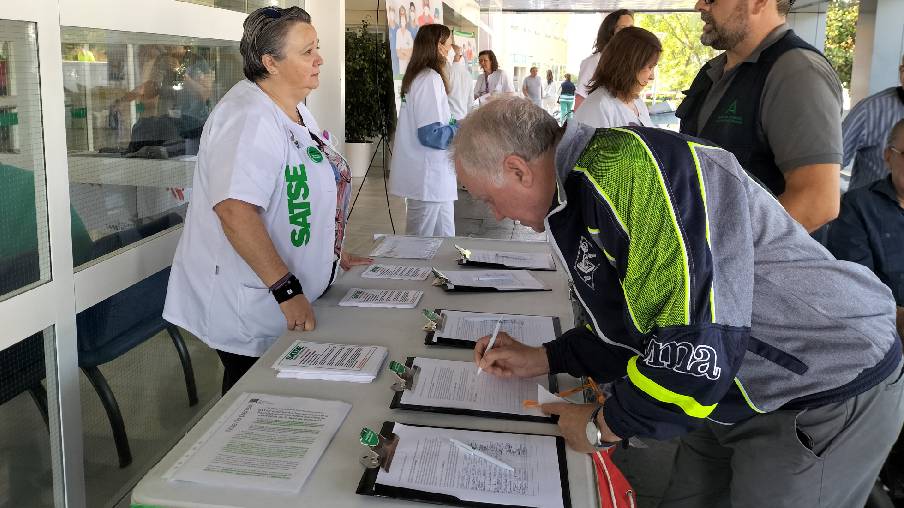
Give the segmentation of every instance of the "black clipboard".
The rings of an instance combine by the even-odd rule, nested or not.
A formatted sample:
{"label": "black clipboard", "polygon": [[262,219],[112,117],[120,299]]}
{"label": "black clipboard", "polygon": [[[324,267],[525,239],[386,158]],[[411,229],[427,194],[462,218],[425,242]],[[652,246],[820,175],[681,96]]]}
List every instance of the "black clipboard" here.
{"label": "black clipboard", "polygon": [[459,258],[457,262],[460,266],[471,268],[513,269],[517,269],[531,271],[557,271],[554,259],[553,262],[553,268],[547,268],[525,267],[507,265],[502,263],[483,262],[477,261],[472,261],[466,258]]}
{"label": "black clipboard", "polygon": [[[557,423],[558,419],[557,415],[544,416],[522,415],[507,413],[454,408],[444,407],[412,405],[402,403],[401,400],[405,390],[396,392],[390,404],[390,409],[397,409],[424,412],[482,417],[500,419],[537,422],[542,423]],[[551,374],[547,378],[548,390],[553,393],[558,392],[557,378]],[[407,357],[405,365],[411,369],[415,357]]]}
{"label": "black clipboard", "polygon": [[552,291],[552,288],[531,288],[509,289],[501,289],[490,286],[473,286],[457,285],[449,283],[445,283],[440,286],[447,292],[489,292],[508,293],[527,292]]}
{"label": "black clipboard", "polygon": [[[503,506],[511,508],[534,508],[521,505],[503,505],[462,500],[450,495],[428,492],[405,488],[387,486],[376,483],[379,467],[365,469],[356,491],[357,494],[371,496],[410,500],[428,503],[481,508],[493,508]],[[563,508],[571,508],[570,492],[568,478],[567,464],[565,452],[565,443],[563,437],[555,436],[560,479],[563,498]],[[383,423],[380,434],[386,436],[392,435],[395,422],[388,421]],[[450,427],[433,427],[425,425],[405,424],[414,427],[428,427],[441,429],[462,430],[472,430]],[[478,431],[489,433],[537,435],[538,434],[503,432],[505,431]]]}
{"label": "black clipboard", "polygon": [[[434,346],[444,346],[473,349],[476,341],[460,339],[456,339],[441,337],[435,337],[436,331],[428,331],[425,337],[425,345]],[[560,320],[557,316],[542,316],[513,314],[508,315],[531,317],[551,317],[553,321],[553,325],[555,337],[551,338],[550,341],[558,337],[562,334]],[[449,309],[434,309],[435,313],[441,316],[443,311]],[[456,311],[459,312],[472,312],[470,311]]]}

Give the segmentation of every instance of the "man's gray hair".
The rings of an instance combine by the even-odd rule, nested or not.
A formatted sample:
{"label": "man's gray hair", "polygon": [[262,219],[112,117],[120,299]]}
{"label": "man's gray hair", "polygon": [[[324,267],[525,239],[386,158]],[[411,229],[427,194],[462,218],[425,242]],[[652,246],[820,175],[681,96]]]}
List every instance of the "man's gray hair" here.
{"label": "man's gray hair", "polygon": [[562,129],[554,118],[543,109],[526,99],[514,97],[503,97],[492,100],[471,113],[463,120],[450,148],[450,156],[466,174],[490,179],[497,185],[502,182],[502,163],[505,157],[514,154],[529,162],[542,155],[555,146],[562,134]]}
{"label": "man's gray hair", "polygon": [[777,0],[777,10],[780,15],[784,16],[788,15],[792,7],[796,0]]}
{"label": "man's gray hair", "polygon": [[268,77],[269,73],[261,60],[265,54],[269,54],[278,61],[284,58],[285,37],[290,28],[297,23],[312,23],[309,13],[297,6],[287,8],[271,7],[259,8],[248,15],[243,24],[244,30],[239,49],[243,59],[243,72],[247,79],[256,83]]}
{"label": "man's gray hair", "polygon": [[894,142],[900,135],[904,134],[904,118],[895,123],[889,132],[887,141],[885,146],[893,146],[899,150],[904,150],[904,146],[895,146]]}

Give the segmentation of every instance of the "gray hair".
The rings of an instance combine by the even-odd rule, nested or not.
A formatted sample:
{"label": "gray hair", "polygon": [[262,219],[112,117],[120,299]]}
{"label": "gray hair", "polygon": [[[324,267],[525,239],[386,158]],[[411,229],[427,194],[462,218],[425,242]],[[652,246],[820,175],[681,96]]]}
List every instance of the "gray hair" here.
{"label": "gray hair", "polygon": [[285,57],[284,53],[285,39],[288,30],[297,23],[311,23],[311,17],[306,11],[296,6],[287,8],[271,7],[259,8],[248,15],[243,24],[244,31],[239,47],[243,60],[243,73],[249,81],[257,82],[268,77],[269,73],[262,62],[263,55],[270,54],[275,60],[281,60]]}
{"label": "gray hair", "polygon": [[897,121],[894,125],[890,130],[887,139],[886,146],[895,146],[896,149],[900,150],[904,150],[904,146],[900,147],[894,145],[894,141],[901,135],[904,134],[904,119],[900,119],[902,120]]}
{"label": "gray hair", "polygon": [[776,5],[778,13],[783,16],[787,16],[796,0],[777,0]]}
{"label": "gray hair", "polygon": [[470,176],[481,176],[489,179],[497,185],[502,183],[502,163],[505,157],[514,154],[529,162],[542,155],[555,146],[562,134],[562,129],[554,118],[544,110],[527,99],[515,97],[503,97],[490,101],[470,114],[463,120],[450,148],[450,157],[459,163],[460,169]]}

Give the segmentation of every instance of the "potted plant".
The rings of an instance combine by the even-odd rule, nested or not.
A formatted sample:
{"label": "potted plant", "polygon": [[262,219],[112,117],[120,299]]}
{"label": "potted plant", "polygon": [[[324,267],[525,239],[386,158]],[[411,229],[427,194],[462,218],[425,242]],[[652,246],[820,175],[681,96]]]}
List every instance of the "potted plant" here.
{"label": "potted plant", "polygon": [[352,172],[352,176],[359,178],[366,175],[374,150],[374,141],[388,142],[389,136],[394,129],[396,117],[389,46],[382,33],[373,33],[368,30],[368,24],[365,20],[356,30],[346,32],[346,58],[345,62],[346,78],[346,121],[346,152]]}

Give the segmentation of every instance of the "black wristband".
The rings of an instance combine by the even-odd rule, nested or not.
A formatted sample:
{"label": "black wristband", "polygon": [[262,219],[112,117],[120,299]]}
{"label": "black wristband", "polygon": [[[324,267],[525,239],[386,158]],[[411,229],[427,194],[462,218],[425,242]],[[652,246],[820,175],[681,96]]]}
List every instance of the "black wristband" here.
{"label": "black wristband", "polygon": [[273,295],[277,303],[282,303],[290,299],[299,294],[303,294],[303,289],[298,279],[290,272],[270,287],[270,291]]}

